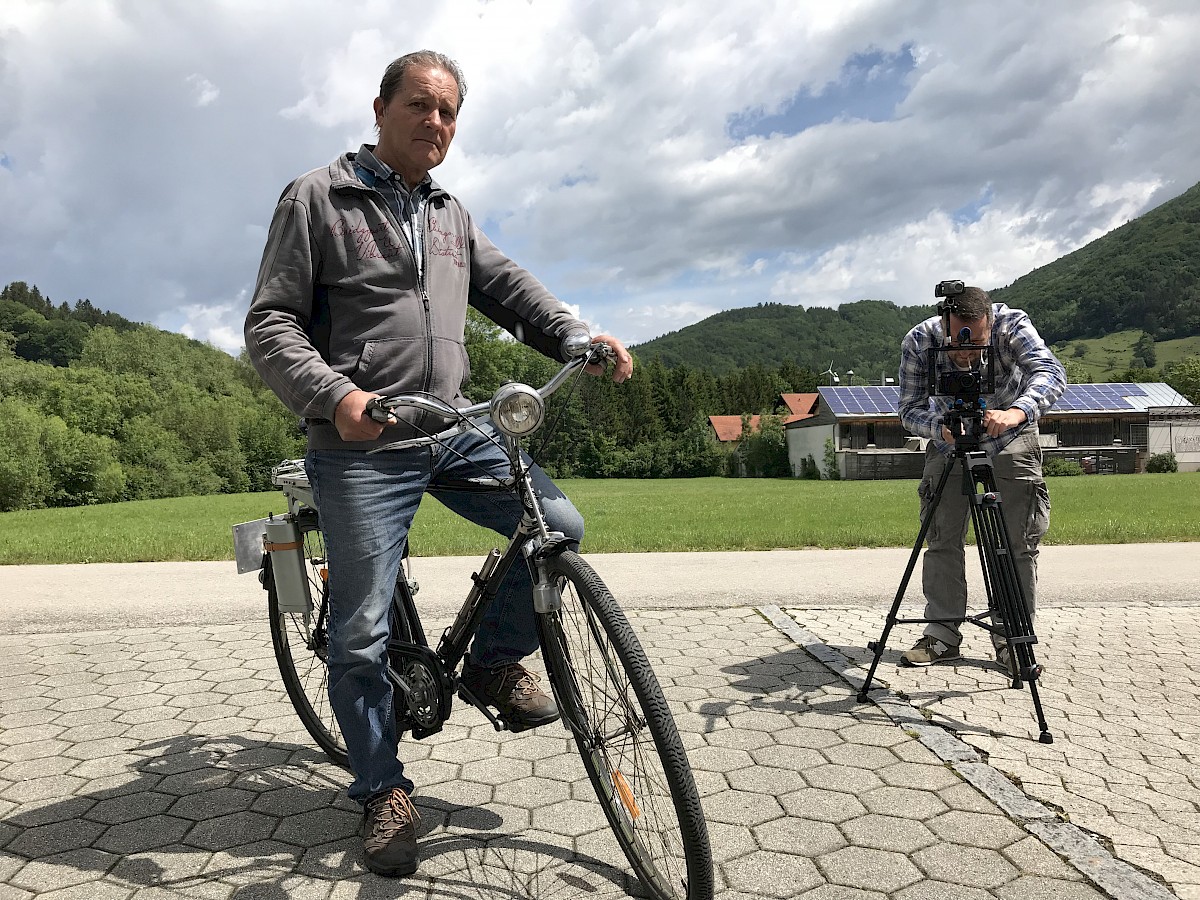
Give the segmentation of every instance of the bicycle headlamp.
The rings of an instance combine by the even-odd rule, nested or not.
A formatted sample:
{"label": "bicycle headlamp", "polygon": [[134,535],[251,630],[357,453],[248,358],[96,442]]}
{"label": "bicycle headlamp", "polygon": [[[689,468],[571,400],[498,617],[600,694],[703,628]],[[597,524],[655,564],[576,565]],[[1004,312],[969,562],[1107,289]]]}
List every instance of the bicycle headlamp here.
{"label": "bicycle headlamp", "polygon": [[501,432],[507,436],[517,438],[530,434],[542,424],[545,409],[543,400],[536,390],[524,384],[511,383],[501,387],[493,397],[490,411],[492,420]]}

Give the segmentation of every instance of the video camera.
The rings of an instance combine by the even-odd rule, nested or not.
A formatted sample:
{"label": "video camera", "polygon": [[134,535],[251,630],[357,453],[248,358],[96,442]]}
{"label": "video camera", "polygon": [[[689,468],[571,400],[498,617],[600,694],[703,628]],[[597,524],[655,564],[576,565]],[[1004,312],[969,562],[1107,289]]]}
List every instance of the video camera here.
{"label": "video camera", "polygon": [[[942,299],[936,306],[942,318],[944,344],[927,349],[928,392],[931,396],[940,395],[954,398],[943,424],[955,435],[957,448],[961,450],[978,450],[979,440],[983,436],[982,417],[988,406],[982,395],[993,393],[996,387],[991,344],[973,344],[970,327],[963,327],[957,336],[957,343],[951,342],[949,320],[951,315],[960,315],[959,297],[966,290],[962,280],[947,280],[936,283],[934,290],[935,297]],[[970,364],[963,369],[950,357],[943,363],[941,357],[946,354],[960,354],[969,353]]]}
{"label": "video camera", "polygon": [[935,284],[935,298],[952,298],[962,294],[965,289],[965,283],[961,280],[945,280]]}

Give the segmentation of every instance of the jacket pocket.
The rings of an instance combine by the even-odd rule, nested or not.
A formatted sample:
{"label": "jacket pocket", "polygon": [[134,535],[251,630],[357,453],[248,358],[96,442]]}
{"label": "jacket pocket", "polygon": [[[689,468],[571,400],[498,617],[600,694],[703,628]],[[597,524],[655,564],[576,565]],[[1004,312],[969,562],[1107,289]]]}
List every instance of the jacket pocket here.
{"label": "jacket pocket", "polygon": [[360,389],[385,394],[392,394],[423,389],[425,362],[425,342],[422,337],[373,340],[365,342],[351,378]]}

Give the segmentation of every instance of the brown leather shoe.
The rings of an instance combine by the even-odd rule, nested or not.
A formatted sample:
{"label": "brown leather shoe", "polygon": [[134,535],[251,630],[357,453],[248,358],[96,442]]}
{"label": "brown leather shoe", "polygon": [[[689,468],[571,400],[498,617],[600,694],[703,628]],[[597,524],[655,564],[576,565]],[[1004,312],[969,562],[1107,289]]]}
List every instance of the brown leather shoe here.
{"label": "brown leather shoe", "polygon": [[463,668],[461,680],[464,686],[479,699],[498,710],[505,721],[513,730],[523,730],[554,722],[560,717],[554,699],[538,686],[539,676],[529,671],[518,662],[505,663],[489,669],[476,665],[468,658]]}
{"label": "brown leather shoe", "polygon": [[418,852],[415,827],[421,819],[409,796],[399,788],[393,788],[374,795],[365,803],[362,831],[366,867],[372,872],[381,876],[398,877],[414,874],[418,865]]}

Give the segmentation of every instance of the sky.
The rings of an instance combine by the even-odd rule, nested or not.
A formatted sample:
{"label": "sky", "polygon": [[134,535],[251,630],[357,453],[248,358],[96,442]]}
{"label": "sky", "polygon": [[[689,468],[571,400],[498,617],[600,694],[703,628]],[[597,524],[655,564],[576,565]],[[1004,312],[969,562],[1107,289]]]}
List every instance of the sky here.
{"label": "sky", "polygon": [[1200,42],[1200,5],[1193,0],[944,2],[933,0],[687,0],[442,0],[436,3],[366,0],[6,0],[0,5],[0,284],[28,281],[57,303],[87,298],[96,306],[237,352],[271,215],[280,193],[293,178],[373,139],[372,105],[386,63],[412,49],[436,48],[460,62],[468,89],[449,156],[432,175],[461,198],[497,245],[538,277],[596,330],[637,344],[727,309],[769,302],[825,307],[866,298],[932,305],[934,282],[955,277],[986,288],[1003,287],[1200,182],[1200,83],[1193,59]]}

